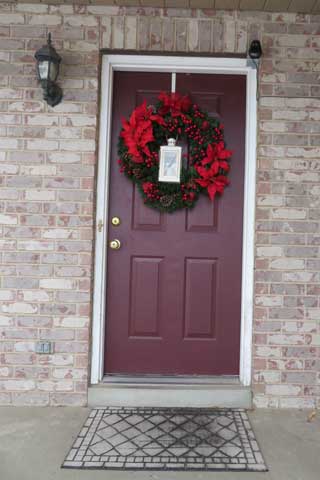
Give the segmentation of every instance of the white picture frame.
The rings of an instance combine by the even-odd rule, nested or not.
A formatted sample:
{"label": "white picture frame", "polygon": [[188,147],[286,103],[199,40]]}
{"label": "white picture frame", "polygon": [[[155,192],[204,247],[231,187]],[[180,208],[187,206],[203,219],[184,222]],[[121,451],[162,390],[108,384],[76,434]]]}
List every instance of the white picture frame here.
{"label": "white picture frame", "polygon": [[181,154],[182,148],[178,146],[160,146],[159,172],[159,176],[158,178],[159,182],[180,183],[181,171]]}

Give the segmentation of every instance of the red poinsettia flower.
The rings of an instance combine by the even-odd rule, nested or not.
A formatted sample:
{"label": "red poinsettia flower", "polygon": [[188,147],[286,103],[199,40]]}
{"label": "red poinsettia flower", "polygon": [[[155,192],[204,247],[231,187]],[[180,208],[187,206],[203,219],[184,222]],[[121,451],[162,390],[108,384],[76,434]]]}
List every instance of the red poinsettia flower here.
{"label": "red poinsettia flower", "polygon": [[220,142],[217,144],[209,144],[206,151],[206,156],[202,159],[201,164],[206,165],[211,163],[217,161],[220,168],[228,172],[230,168],[229,163],[224,160],[232,156],[232,151],[224,149],[224,142]]}
{"label": "red poinsettia flower", "polygon": [[146,120],[154,121],[161,125],[165,126],[165,122],[162,117],[158,114],[154,114],[152,106],[147,106],[147,103],[145,99],[144,102],[133,111],[138,122],[141,121],[148,121]]}
{"label": "red poinsettia flower", "polygon": [[224,191],[225,186],[226,186],[230,183],[226,176],[221,175],[216,177],[215,176],[213,184],[210,184],[207,189],[210,198],[212,201],[216,193],[218,193],[222,194]]}
{"label": "red poinsettia flower", "polygon": [[128,148],[128,152],[131,156],[133,162],[138,163],[143,163],[145,159],[143,155],[150,157],[151,153],[148,146],[149,143],[155,140],[153,133],[152,120],[163,125],[164,123],[163,119],[158,115],[154,115],[151,107],[147,107],[146,101],[145,101],[133,111],[128,122],[123,118],[122,123],[123,128],[120,135],[124,140],[125,144]]}
{"label": "red poinsettia flower", "polygon": [[208,145],[206,152],[206,155],[198,165],[195,165],[195,168],[200,177],[195,180],[198,184],[207,189],[208,195],[212,201],[216,193],[223,193],[225,186],[229,184],[227,177],[221,174],[221,170],[228,171],[230,167],[228,163],[225,159],[230,157],[232,153],[224,148],[224,142],[219,142],[221,143]]}
{"label": "red poinsettia flower", "polygon": [[209,170],[205,168],[200,166],[195,167],[197,171],[201,176],[201,178],[194,180],[204,188],[206,188],[210,199],[213,200],[216,193],[223,193],[225,186],[229,184],[229,181],[226,176],[222,175],[217,175],[216,166],[217,162],[214,162]]}
{"label": "red poinsettia flower", "polygon": [[137,125],[133,121],[132,117],[129,122],[123,122],[123,129],[121,133],[121,137],[123,137],[126,146],[133,162],[138,163],[143,163],[144,161],[143,153],[149,158],[151,154],[147,144],[150,142],[154,141],[154,139],[151,122],[144,121]]}
{"label": "red poinsettia flower", "polygon": [[165,115],[170,112],[172,117],[176,117],[184,113],[188,112],[192,104],[191,99],[187,96],[182,96],[177,93],[168,94],[164,92],[161,92],[158,98],[163,104],[159,110],[160,115]]}
{"label": "red poinsettia flower", "polygon": [[218,142],[220,143],[214,144],[216,145],[217,153],[218,157],[220,160],[229,158],[232,156],[233,152],[233,151],[225,149],[225,145],[223,141]]}

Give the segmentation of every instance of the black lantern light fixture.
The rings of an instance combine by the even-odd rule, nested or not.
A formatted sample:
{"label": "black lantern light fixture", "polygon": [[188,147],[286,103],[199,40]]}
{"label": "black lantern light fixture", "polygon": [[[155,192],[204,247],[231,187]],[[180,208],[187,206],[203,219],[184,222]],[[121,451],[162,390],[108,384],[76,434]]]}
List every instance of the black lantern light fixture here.
{"label": "black lantern light fixture", "polygon": [[48,37],[47,44],[42,47],[34,54],[37,62],[37,74],[43,90],[43,98],[49,105],[53,107],[60,103],[62,98],[62,89],[55,83],[58,77],[61,58],[51,44],[51,35],[49,32]]}
{"label": "black lantern light fixture", "polygon": [[259,40],[253,40],[250,45],[248,53],[249,57],[253,60],[258,60],[261,58],[262,54],[262,49],[261,44]]}

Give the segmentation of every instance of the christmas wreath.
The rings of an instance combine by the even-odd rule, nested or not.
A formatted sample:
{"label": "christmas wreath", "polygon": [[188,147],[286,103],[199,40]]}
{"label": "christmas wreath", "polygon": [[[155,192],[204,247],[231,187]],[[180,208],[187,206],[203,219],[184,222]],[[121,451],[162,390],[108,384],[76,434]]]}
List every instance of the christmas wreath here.
{"label": "christmas wreath", "polygon": [[[120,171],[137,184],[146,205],[161,211],[170,213],[181,208],[191,208],[195,205],[200,193],[207,194],[212,201],[217,193],[222,194],[229,181],[227,177],[230,167],[228,160],[233,153],[226,149],[223,134],[223,127],[217,119],[212,118],[197,105],[192,103],[188,96],[182,96],[177,93],[168,94],[163,92],[158,96],[158,103],[154,106],[148,106],[146,100],[133,111],[129,119],[122,119],[122,129],[120,133],[118,148]],[[184,154],[180,175],[180,183],[168,183],[159,181],[159,151],[161,146],[166,145],[169,138],[183,139],[188,141],[189,158]]]}

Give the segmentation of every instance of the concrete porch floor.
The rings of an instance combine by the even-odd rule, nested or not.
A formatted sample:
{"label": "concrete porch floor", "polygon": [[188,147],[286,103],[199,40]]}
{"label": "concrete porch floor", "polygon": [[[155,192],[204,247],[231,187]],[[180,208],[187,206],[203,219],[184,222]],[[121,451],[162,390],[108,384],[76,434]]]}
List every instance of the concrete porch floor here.
{"label": "concrete porch floor", "polygon": [[60,466],[82,424],[88,415],[89,409],[83,408],[45,408],[23,407],[1,407],[0,412],[0,480],[139,480],[240,480],[319,480],[320,464],[320,413],[311,423],[307,423],[308,411],[266,411],[260,410],[249,413],[250,419],[265,459],[270,471],[266,473],[236,472],[227,473],[219,472],[187,472],[119,472],[111,471],[63,470]]}

